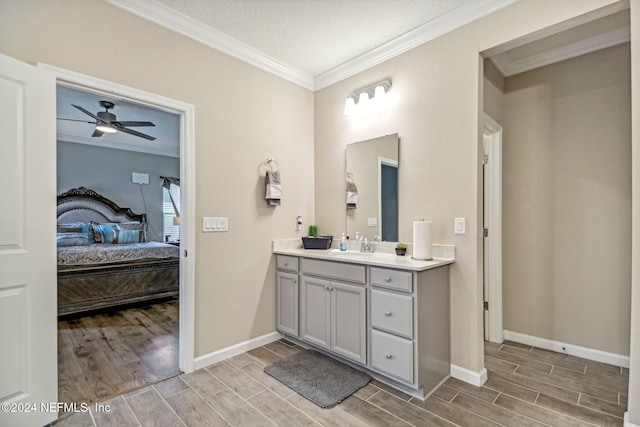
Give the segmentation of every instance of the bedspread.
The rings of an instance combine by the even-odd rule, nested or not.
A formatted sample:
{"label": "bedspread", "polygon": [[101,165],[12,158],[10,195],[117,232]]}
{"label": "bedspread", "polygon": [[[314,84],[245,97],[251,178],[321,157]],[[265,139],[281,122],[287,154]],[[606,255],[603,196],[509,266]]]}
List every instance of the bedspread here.
{"label": "bedspread", "polygon": [[85,246],[76,246],[58,247],[57,254],[58,266],[109,264],[120,262],[127,262],[146,259],[170,259],[179,257],[179,247],[157,242],[147,242],[145,243],[119,244],[93,244]]}

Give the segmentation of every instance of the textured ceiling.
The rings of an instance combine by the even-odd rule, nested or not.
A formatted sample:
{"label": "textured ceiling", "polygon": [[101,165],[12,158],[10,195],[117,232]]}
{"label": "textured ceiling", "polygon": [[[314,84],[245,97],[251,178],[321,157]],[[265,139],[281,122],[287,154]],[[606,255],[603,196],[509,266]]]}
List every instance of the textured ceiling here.
{"label": "textured ceiling", "polygon": [[236,39],[270,56],[310,75],[315,76],[327,71],[455,9],[472,6],[478,0],[154,0],[159,3]]}

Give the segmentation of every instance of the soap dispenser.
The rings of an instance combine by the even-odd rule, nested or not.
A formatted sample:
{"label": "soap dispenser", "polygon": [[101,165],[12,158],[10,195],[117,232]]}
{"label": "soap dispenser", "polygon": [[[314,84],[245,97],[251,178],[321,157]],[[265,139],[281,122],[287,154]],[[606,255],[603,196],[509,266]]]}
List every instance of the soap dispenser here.
{"label": "soap dispenser", "polygon": [[340,251],[345,251],[347,250],[346,245],[346,240],[345,233],[342,233],[340,244]]}

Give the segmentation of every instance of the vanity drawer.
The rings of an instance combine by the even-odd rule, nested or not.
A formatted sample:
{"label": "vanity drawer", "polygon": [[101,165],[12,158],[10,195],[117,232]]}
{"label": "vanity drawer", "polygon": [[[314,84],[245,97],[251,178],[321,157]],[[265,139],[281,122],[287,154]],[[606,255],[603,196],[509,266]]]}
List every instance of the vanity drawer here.
{"label": "vanity drawer", "polygon": [[299,268],[299,259],[293,256],[277,255],[276,261],[277,265],[277,269],[295,272],[298,272]]}
{"label": "vanity drawer", "polygon": [[365,284],[366,282],[365,266],[350,264],[339,262],[333,262],[307,258],[303,258],[302,263],[302,272],[306,274],[325,277],[327,278],[336,279]]}
{"label": "vanity drawer", "polygon": [[371,269],[371,281],[372,285],[378,286],[410,292],[412,292],[412,287],[413,277],[411,272],[395,270],[373,267]]}
{"label": "vanity drawer", "polygon": [[371,294],[371,323],[372,327],[406,337],[410,339],[413,339],[413,297],[409,295],[404,295],[372,289]]}
{"label": "vanity drawer", "polygon": [[382,373],[389,375],[407,383],[413,384],[413,341],[405,339],[372,329],[371,334],[371,365],[373,369]]}

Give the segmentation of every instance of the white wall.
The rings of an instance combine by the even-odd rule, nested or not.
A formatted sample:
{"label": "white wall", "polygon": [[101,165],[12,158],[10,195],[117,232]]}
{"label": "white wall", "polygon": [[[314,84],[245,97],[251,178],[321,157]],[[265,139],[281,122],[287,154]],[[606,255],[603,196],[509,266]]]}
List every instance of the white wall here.
{"label": "white wall", "polygon": [[[571,1],[565,2],[523,0],[509,7],[443,36],[315,93],[316,223],[335,234],[341,231],[343,221],[342,196],[335,188],[340,188],[344,163],[344,150],[347,143],[397,132],[400,138],[399,204],[400,216],[399,239],[408,242],[411,238],[411,224],[416,217],[434,221],[433,239],[435,243],[455,244],[457,261],[451,268],[452,316],[452,360],[454,364],[476,372],[483,368],[482,313],[482,273],[481,202],[482,186],[480,162],[480,123],[482,115],[482,60],[479,53],[525,43],[532,33],[548,34],[625,7],[619,2],[610,11],[600,9],[614,1]],[[386,111],[364,117],[343,116],[344,99],[352,90],[388,78],[394,84],[388,95],[390,105]],[[467,221],[467,235],[453,234],[453,217],[465,217]],[[590,16],[580,16],[593,11],[597,11]]]}
{"label": "white wall", "polygon": [[631,85],[629,44],[624,44],[506,78],[505,83],[503,125],[503,321],[506,330],[627,356],[629,352],[631,269]]}
{"label": "white wall", "polygon": [[[70,189],[82,186],[94,190],[122,207],[127,207],[137,214],[146,213],[149,224],[148,235],[149,240],[163,241],[163,197],[160,176],[179,177],[180,162],[178,158],[86,145],[61,141],[57,142],[57,193],[60,194]],[[131,183],[132,172],[149,173],[149,185],[142,185],[142,195],[140,185]]]}
{"label": "white wall", "polygon": [[[275,331],[275,270],[271,249],[272,239],[298,237],[294,230],[296,215],[302,215],[307,224],[314,220],[313,180],[313,93],[307,90],[175,33],[136,17],[99,0],[0,1],[0,52],[32,64],[41,62],[195,105],[196,158],[195,213],[197,223],[202,216],[229,216],[229,233],[196,233],[195,252],[196,276],[195,355],[199,356]],[[264,181],[260,165],[269,156],[279,162],[283,183],[282,205],[275,208],[267,206],[264,200]]]}

